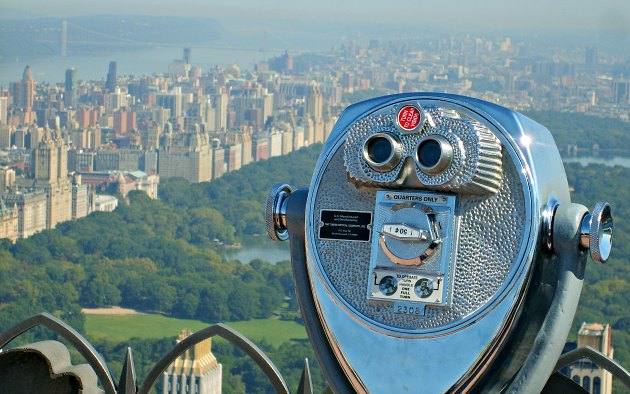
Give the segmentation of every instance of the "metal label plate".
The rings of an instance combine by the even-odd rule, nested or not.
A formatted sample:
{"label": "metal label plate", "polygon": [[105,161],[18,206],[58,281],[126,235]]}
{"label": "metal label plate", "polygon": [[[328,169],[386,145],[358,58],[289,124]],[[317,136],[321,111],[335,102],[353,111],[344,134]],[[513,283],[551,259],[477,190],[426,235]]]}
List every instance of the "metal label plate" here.
{"label": "metal label plate", "polygon": [[375,270],[373,276],[374,279],[371,284],[371,297],[375,299],[407,301],[410,302],[420,302],[434,304],[440,304],[444,298],[444,277],[441,275],[431,275],[422,273],[412,274],[402,273],[398,271],[382,270]]}
{"label": "metal label plate", "polygon": [[319,239],[325,239],[351,241],[358,241],[369,242],[371,238],[371,234],[372,212],[355,211],[329,210],[322,209],[320,212],[320,218]]}

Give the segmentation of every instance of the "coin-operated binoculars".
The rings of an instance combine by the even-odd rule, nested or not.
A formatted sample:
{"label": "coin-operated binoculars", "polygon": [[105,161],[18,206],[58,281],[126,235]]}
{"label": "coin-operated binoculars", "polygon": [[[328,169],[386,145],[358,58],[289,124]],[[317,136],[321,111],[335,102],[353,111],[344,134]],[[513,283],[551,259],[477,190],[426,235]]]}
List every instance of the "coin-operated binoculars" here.
{"label": "coin-operated binoculars", "polygon": [[340,116],[320,156],[309,189],[293,190],[289,185],[277,185],[270,193],[266,213],[270,237],[279,240],[290,238],[296,289],[309,337],[330,385],[335,392],[430,393],[473,391],[539,393],[552,373],[569,332],[580,295],[587,250],[595,262],[605,262],[610,254],[612,235],[611,207],[599,202],[591,213],[583,206],[571,203],[567,180],[558,150],[547,129],[515,111],[477,99],[445,94],[417,93],[382,97],[352,105]]}

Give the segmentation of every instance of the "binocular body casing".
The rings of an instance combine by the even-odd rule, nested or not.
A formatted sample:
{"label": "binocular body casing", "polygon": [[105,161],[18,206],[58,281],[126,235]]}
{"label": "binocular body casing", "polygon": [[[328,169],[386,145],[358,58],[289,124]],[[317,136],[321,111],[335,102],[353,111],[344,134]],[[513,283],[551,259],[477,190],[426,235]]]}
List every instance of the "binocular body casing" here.
{"label": "binocular body casing", "polygon": [[[439,392],[475,390],[501,390],[513,380],[541,339],[549,359],[557,359],[565,342],[538,336],[551,307],[558,282],[558,256],[551,251],[551,222],[557,204],[570,204],[569,188],[559,152],[547,128],[516,112],[478,99],[438,93],[414,93],[383,97],[352,105],[341,115],[325,145],[314,172],[305,209],[305,248],[310,290],[329,346],[350,384],[359,392]],[[381,136],[395,144],[381,153],[373,140]],[[579,298],[580,280],[567,291]],[[573,314],[560,329],[568,332]],[[430,156],[435,145],[443,157]],[[493,379],[483,378],[491,368]],[[439,166],[446,154],[447,166]],[[416,120],[404,123],[412,115]],[[432,145],[425,148],[427,138]]]}

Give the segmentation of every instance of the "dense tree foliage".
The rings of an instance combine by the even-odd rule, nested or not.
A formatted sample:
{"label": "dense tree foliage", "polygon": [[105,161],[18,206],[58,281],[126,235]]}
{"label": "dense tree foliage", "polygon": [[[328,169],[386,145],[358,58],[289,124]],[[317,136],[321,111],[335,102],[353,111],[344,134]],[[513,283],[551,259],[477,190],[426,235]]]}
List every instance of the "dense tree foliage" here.
{"label": "dense tree foliage", "polygon": [[550,130],[562,155],[567,151],[567,145],[577,146],[579,151],[591,151],[594,144],[598,144],[600,149],[608,151],[622,151],[630,148],[630,123],[625,122],[615,119],[601,118],[578,113],[566,113],[560,112],[547,111],[543,112],[532,112],[527,115]]}
{"label": "dense tree foliage", "polygon": [[190,184],[182,178],[169,179],[160,183],[160,199],[170,206],[186,210],[213,208],[217,210],[234,229],[237,236],[248,234],[261,234],[265,232],[264,205],[269,191],[273,185],[279,182],[285,182],[297,187],[308,187],[314,166],[322,146],[318,144],[283,157],[277,157],[250,165],[209,183]]}
{"label": "dense tree foliage", "polygon": [[[266,194],[276,179],[286,179],[294,184],[306,184],[320,147],[312,147],[287,156],[252,165],[211,183],[192,185],[182,179],[165,180],[162,185],[161,201],[150,200],[143,192],[132,192],[129,197],[130,203],[121,205],[112,213],[95,213],[80,220],[62,223],[55,230],[42,232],[13,245],[3,240],[0,246],[0,330],[42,310],[50,311],[65,316],[71,313],[75,328],[83,330],[80,307],[99,307],[117,305],[186,318],[194,318],[211,322],[269,317],[293,291],[289,264],[272,265],[261,260],[249,265],[236,261],[227,261],[219,254],[220,244],[236,244],[238,235],[264,232],[264,205]],[[282,163],[284,159],[293,162],[290,169]]]}

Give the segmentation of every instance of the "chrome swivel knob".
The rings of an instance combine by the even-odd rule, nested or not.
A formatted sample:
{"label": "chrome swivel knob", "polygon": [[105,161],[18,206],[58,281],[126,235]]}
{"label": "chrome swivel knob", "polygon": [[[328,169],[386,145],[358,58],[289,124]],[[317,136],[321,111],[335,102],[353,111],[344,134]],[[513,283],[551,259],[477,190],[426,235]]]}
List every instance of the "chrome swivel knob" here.
{"label": "chrome swivel knob", "polygon": [[286,224],[286,207],[287,197],[293,192],[293,188],[287,184],[275,184],[271,190],[268,196],[266,204],[265,216],[267,233],[272,240],[279,241],[283,241],[287,240],[289,236]]}
{"label": "chrome swivel knob", "polygon": [[606,202],[598,202],[591,213],[585,215],[581,222],[580,233],[580,245],[585,248],[589,249],[592,260],[597,263],[606,263],[611,253],[613,229],[613,222],[610,204]]}

